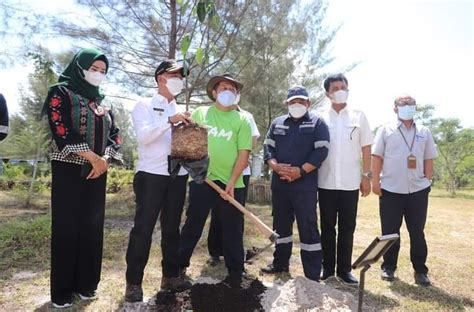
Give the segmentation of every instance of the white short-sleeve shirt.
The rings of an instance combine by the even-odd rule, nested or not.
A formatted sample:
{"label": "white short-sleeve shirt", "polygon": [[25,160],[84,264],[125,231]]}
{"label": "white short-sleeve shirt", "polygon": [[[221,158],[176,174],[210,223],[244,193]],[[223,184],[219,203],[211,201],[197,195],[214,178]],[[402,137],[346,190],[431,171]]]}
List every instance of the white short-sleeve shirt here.
{"label": "white short-sleeve shirt", "polygon": [[361,159],[361,147],[373,144],[373,135],[366,117],[362,111],[357,110],[346,107],[338,113],[331,107],[318,113],[326,123],[329,129],[330,138],[328,155],[318,170],[318,188],[334,190],[355,190],[359,189],[361,178],[361,171],[360,167]]}

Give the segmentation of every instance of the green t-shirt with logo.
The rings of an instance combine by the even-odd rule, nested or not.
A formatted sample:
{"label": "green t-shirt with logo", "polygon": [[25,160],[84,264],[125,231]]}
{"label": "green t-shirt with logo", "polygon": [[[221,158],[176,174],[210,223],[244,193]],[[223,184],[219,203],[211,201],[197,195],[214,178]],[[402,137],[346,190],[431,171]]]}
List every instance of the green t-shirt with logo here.
{"label": "green t-shirt with logo", "polygon": [[[218,180],[225,184],[230,180],[238,155],[239,150],[252,150],[252,140],[250,123],[245,115],[235,110],[229,111],[221,111],[215,105],[208,107],[198,107],[192,114],[191,118],[199,124],[206,126],[208,131],[208,152],[210,160],[208,171],[208,178],[212,180]],[[242,175],[236,180],[235,188],[243,188],[244,186]]]}

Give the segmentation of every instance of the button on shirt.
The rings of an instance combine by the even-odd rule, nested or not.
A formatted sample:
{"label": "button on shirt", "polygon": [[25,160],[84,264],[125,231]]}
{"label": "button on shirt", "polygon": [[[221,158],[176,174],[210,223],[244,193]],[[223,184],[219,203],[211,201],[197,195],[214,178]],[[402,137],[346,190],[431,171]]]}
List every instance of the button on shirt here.
{"label": "button on shirt", "polygon": [[[275,118],[272,123],[264,141],[264,158],[265,162],[273,158],[279,163],[286,163],[292,166],[300,167],[307,162],[320,169],[321,163],[327,158],[329,143],[329,134],[327,126],[324,121],[313,113],[306,113],[303,117],[297,120],[292,119],[288,114]],[[279,175],[274,172],[272,176],[272,190],[297,191],[316,191],[318,183],[318,169],[316,169],[306,175],[291,182],[285,180],[281,180]]]}
{"label": "button on shirt", "polygon": [[[137,102],[132,112],[132,119],[138,143],[138,162],[136,170],[154,174],[169,176],[168,167],[168,157],[171,153],[171,126],[167,118],[176,114],[178,110],[175,100],[170,102],[164,97],[159,94],[155,94],[152,98],[142,99]],[[178,175],[183,175],[188,174],[186,170],[181,168]]]}
{"label": "button on shirt", "polygon": [[[431,133],[429,129],[421,125],[414,124],[408,130],[401,121],[398,122],[380,127],[377,132],[372,150],[372,154],[383,158],[383,163],[381,177],[381,188],[390,192],[404,194],[413,193],[424,189],[430,186],[431,182],[425,177],[424,170],[424,160],[433,159],[437,157],[437,150]],[[412,153],[416,158],[416,169],[412,169],[408,168],[407,159]],[[412,151],[410,152],[410,145],[415,135]],[[407,142],[403,139],[401,132],[402,132]]]}
{"label": "button on shirt", "polygon": [[319,170],[318,185],[321,188],[333,190],[355,190],[359,189],[361,177],[360,164],[362,147],[373,144],[373,135],[371,131],[366,117],[364,113],[360,111],[347,108],[341,109],[338,114],[332,107],[321,112],[320,115],[324,120],[328,126],[331,139],[327,158],[322,164]]}

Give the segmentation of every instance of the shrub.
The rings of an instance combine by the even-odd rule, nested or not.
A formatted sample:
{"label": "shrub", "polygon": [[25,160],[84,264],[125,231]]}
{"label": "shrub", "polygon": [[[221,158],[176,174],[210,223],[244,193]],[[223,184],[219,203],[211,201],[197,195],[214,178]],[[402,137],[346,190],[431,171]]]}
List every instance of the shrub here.
{"label": "shrub", "polygon": [[131,170],[113,167],[108,170],[107,183],[107,193],[116,193],[122,190],[127,186],[132,184],[133,180],[134,172]]}
{"label": "shrub", "polygon": [[26,219],[18,219],[2,223],[0,227],[0,271],[5,273],[12,268],[29,268],[36,271],[40,268],[46,268],[49,264],[49,250],[51,234],[51,217],[45,215],[37,217],[30,217]]}

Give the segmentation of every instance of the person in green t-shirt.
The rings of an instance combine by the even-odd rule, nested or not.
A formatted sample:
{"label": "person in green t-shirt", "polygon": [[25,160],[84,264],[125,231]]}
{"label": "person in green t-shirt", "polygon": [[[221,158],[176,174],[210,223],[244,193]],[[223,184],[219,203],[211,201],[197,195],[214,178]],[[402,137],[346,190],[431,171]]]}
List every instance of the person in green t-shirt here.
{"label": "person in green t-shirt", "polygon": [[[243,114],[235,110],[243,85],[228,74],[212,77],[207,86],[207,94],[211,100],[215,101],[214,105],[207,107],[200,107],[192,113],[191,118],[196,122],[207,127],[208,131],[208,152],[210,160],[207,177],[221,187],[228,194],[243,204],[244,192],[244,185],[242,177],[242,173],[248,163],[249,154],[252,147],[251,127],[248,118]],[[222,233],[224,242],[223,251],[225,263],[229,274],[226,279],[232,285],[238,284],[244,271],[243,222],[243,214],[220,196],[217,192],[205,183],[201,184],[191,181],[189,191],[189,204],[186,221],[182,229],[179,250],[179,261],[182,274],[184,275],[195,247],[201,236],[207,218],[211,209],[215,210],[223,229]]]}

